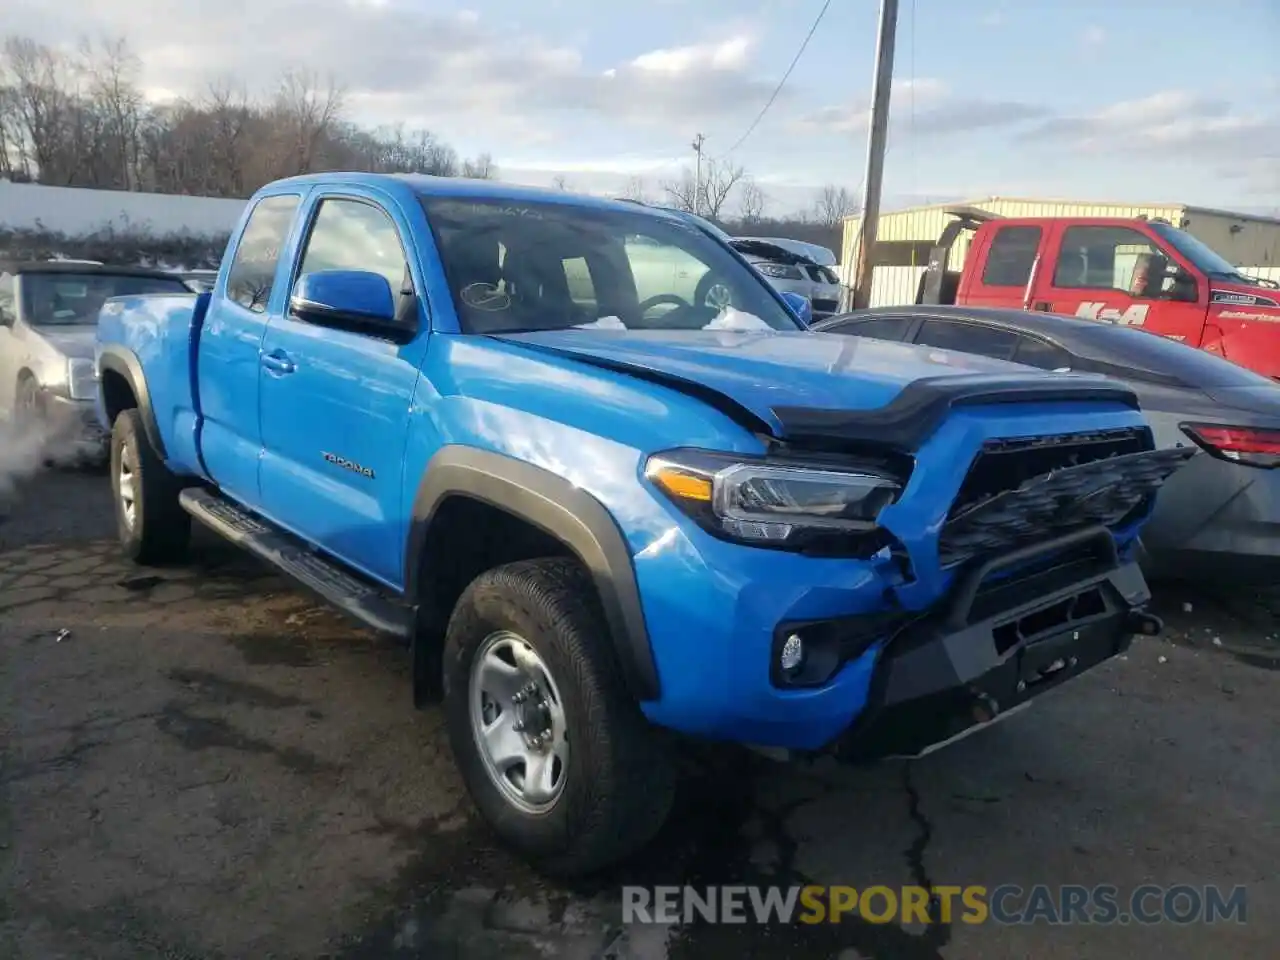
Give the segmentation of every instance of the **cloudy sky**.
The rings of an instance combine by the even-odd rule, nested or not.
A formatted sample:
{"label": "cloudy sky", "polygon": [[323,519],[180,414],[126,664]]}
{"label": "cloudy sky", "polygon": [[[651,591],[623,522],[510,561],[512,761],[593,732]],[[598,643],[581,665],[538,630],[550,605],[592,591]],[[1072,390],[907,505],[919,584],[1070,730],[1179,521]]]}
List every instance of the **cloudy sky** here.
{"label": "cloudy sky", "polygon": [[[285,66],[333,74],[345,87],[352,120],[426,125],[466,154],[490,151],[506,178],[549,183],[558,173],[578,189],[618,191],[629,177],[641,176],[653,192],[692,158],[691,139],[700,131],[713,158],[733,148],[768,98],[822,7],[822,0],[141,0],[4,0],[3,29],[58,44],[85,34],[125,36],[143,61],[145,86],[157,98],[198,92],[219,75],[231,75],[262,91]],[[902,0],[885,199],[890,206],[992,194],[1183,202],[1266,211],[1280,211],[1280,0]],[[835,0],[802,59],[765,119],[728,159],[747,168],[767,192],[773,213],[801,206],[826,182],[860,190],[878,3],[874,0]]]}

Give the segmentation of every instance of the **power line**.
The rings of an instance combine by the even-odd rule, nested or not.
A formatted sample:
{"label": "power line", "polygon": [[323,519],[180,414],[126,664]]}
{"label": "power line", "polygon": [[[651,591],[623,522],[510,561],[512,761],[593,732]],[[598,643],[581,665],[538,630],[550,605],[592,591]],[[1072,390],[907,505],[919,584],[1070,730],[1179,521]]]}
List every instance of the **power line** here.
{"label": "power line", "polygon": [[759,113],[739,139],[726,151],[715,159],[720,159],[732,153],[746,141],[754,131],[774,103],[806,49],[831,4],[831,0],[825,0],[823,5],[809,31],[788,68]]}

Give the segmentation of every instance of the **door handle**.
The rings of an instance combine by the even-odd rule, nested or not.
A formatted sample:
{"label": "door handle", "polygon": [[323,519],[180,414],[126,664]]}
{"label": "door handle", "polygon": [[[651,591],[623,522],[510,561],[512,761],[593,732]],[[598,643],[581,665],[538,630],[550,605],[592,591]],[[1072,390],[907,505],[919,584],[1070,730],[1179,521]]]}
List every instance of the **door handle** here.
{"label": "door handle", "polygon": [[1050,312],[1051,306],[1050,302],[1041,301],[1034,303],[1033,310],[1041,312]]}
{"label": "door handle", "polygon": [[285,352],[277,350],[262,355],[260,362],[263,367],[274,373],[281,374],[288,374],[296,371],[296,366]]}

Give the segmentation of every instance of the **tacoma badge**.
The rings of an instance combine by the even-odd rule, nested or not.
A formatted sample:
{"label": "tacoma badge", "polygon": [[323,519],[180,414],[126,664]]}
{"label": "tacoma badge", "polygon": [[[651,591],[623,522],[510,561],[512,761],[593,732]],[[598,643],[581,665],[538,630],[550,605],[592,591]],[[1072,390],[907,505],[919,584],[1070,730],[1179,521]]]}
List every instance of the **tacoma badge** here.
{"label": "tacoma badge", "polygon": [[376,476],[373,470],[340,456],[327,452],[323,452],[322,455],[326,462],[333,464],[345,469],[359,474],[369,479],[373,479]]}

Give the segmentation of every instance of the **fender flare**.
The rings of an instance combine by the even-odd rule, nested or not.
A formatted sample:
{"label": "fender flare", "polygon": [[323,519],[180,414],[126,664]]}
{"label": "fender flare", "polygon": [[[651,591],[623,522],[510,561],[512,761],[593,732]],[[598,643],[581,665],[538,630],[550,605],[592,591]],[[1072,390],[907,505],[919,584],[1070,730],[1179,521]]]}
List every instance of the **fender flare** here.
{"label": "fender flare", "polygon": [[133,352],[120,345],[111,344],[102,346],[98,362],[99,377],[110,370],[126,380],[135,398],[148,440],[162,461],[167,458],[141,363]]}
{"label": "fender flare", "polygon": [[596,587],[609,628],[610,639],[628,689],[641,701],[658,699],[660,687],[631,556],[625,537],[611,514],[596,498],[551,472],[502,454],[458,445],[446,445],[432,457],[420,481],[413,504],[405,560],[405,586],[409,601],[418,604],[423,553],[435,511],[449,497],[462,496],[488,504],[535,526],[564,544],[586,568]]}

